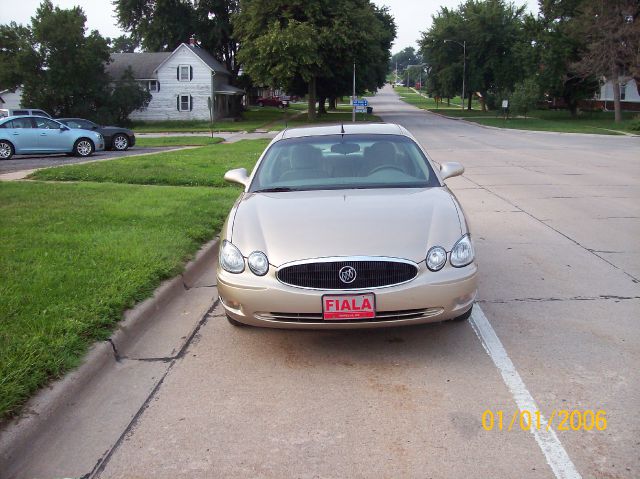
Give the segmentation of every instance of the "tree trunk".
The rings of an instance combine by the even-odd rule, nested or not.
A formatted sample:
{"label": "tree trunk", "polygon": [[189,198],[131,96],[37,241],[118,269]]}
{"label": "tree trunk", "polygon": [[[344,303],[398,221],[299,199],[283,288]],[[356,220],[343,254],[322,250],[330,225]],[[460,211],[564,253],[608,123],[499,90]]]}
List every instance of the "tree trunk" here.
{"label": "tree trunk", "polygon": [[333,111],[337,110],[337,98],[332,96],[333,97],[329,97],[329,110]]}
{"label": "tree trunk", "polygon": [[309,80],[308,91],[308,121],[314,121],[316,117],[316,77],[314,76]]}
{"label": "tree trunk", "polygon": [[450,97],[447,97],[447,106],[450,106]]}
{"label": "tree trunk", "polygon": [[615,122],[618,123],[622,121],[621,100],[619,74],[618,68],[615,65],[612,69],[612,82],[614,101],[614,114]]}
{"label": "tree trunk", "polygon": [[322,96],[320,96],[318,100],[318,113],[322,115],[327,113],[325,106],[326,101],[326,97]]}
{"label": "tree trunk", "polygon": [[573,100],[567,101],[567,102],[571,117],[573,119],[577,118],[578,114],[578,104],[577,100],[571,99]]}
{"label": "tree trunk", "polygon": [[468,93],[468,105],[467,110],[471,110],[472,108],[472,100],[473,94],[470,90]]}

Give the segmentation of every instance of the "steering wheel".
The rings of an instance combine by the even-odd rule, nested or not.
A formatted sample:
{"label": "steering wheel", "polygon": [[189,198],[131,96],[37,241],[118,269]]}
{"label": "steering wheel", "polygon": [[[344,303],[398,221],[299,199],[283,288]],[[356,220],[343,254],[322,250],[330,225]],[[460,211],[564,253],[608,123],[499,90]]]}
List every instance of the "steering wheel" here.
{"label": "steering wheel", "polygon": [[404,174],[406,174],[404,170],[399,167],[391,165],[382,165],[377,167],[370,171],[369,170],[368,176],[376,173],[379,171],[387,169],[390,170],[395,170],[400,172]]}

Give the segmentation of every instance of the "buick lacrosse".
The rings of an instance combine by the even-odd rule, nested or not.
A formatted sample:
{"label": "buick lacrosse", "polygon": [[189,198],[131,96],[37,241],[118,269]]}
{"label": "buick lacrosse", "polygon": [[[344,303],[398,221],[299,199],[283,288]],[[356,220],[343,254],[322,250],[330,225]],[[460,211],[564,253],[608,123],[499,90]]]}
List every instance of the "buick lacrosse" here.
{"label": "buick lacrosse", "polygon": [[354,125],[350,124],[285,130],[276,136],[260,157],[250,176],[244,168],[227,171],[225,180],[243,185],[244,190],[232,209],[221,232],[217,280],[220,299],[230,323],[279,328],[351,328],[384,327],[468,318],[477,294],[477,268],[470,231],[459,202],[444,183],[445,179],[462,174],[464,168],[458,163],[445,163],[438,167],[405,128],[392,124]]}

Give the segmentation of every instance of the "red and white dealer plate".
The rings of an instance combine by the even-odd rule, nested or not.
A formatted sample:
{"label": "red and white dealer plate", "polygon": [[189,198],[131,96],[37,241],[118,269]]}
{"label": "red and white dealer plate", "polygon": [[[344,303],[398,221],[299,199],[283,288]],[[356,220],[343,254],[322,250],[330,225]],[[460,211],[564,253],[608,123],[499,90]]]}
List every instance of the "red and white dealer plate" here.
{"label": "red and white dealer plate", "polygon": [[326,295],[322,296],[323,314],[323,320],[341,320],[364,319],[370,319],[375,318],[375,297],[373,293],[366,293],[362,294],[336,295]]}

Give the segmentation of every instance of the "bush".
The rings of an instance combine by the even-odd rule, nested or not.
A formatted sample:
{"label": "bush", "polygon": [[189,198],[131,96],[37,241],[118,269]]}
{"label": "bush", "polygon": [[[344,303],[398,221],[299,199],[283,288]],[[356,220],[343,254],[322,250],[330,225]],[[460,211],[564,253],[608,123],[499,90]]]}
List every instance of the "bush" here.
{"label": "bush", "polygon": [[523,114],[526,118],[527,114],[530,110],[535,109],[540,96],[540,90],[538,84],[534,78],[529,78],[516,84],[514,88],[514,91],[510,99],[510,109],[514,112]]}

